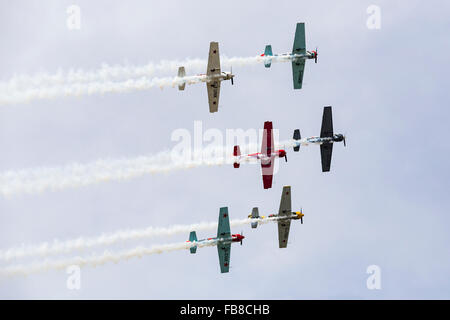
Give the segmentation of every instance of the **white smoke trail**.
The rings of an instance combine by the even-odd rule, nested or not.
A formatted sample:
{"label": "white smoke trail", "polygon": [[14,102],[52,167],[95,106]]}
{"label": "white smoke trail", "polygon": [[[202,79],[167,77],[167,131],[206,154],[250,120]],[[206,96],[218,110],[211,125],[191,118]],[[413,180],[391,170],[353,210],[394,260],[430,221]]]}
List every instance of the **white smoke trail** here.
{"label": "white smoke trail", "polygon": [[136,158],[124,159],[105,159],[86,164],[72,164],[61,167],[49,167],[25,169],[0,173],[0,193],[6,196],[19,193],[36,193],[48,190],[54,191],[69,188],[85,186],[107,181],[120,180],[125,180],[148,174],[169,172],[176,170],[192,168],[204,165],[221,165],[227,161],[223,158],[213,158],[209,159],[205,158],[200,161],[192,161],[194,160],[174,162],[170,151],[166,151],[153,156],[141,156]]}
{"label": "white smoke trail", "polygon": [[60,85],[49,87],[33,88],[22,90],[14,90],[0,91],[0,105],[24,103],[29,102],[33,100],[50,99],[61,97],[71,96],[76,97],[86,95],[113,93],[122,93],[146,90],[157,87],[162,88],[170,86],[173,87],[183,83],[192,84],[200,82],[206,77],[199,74],[199,76],[180,77],[152,78],[142,77],[138,79],[129,79],[125,81],[117,82],[108,81],[106,82],[100,82],[78,83],[66,85]]}
{"label": "white smoke trail", "polygon": [[[179,158],[170,151],[161,152],[153,156],[142,156],[134,158],[116,159],[102,159],[91,163],[83,164],[71,164],[59,167],[50,167],[32,168],[17,170],[12,170],[0,173],[0,194],[7,196],[24,193],[37,193],[49,190],[54,191],[69,188],[74,188],[86,186],[108,181],[114,181],[127,180],[148,174],[165,173],[185,169],[189,169],[204,166],[220,166],[226,164],[231,164],[236,161],[231,152],[232,148],[224,147],[217,147],[210,150],[206,148],[202,151],[207,154],[212,153],[212,156],[205,155],[198,157],[194,155],[193,159],[187,159]],[[250,150],[256,146],[242,146],[243,150]],[[287,146],[291,142],[285,142],[279,145]],[[244,162],[252,162],[252,159],[245,159]]]}
{"label": "white smoke trail", "polygon": [[[75,251],[80,251],[89,249],[100,246],[105,246],[133,240],[141,240],[161,236],[172,236],[178,234],[183,234],[188,235],[190,231],[202,231],[216,229],[218,224],[217,222],[204,222],[200,223],[187,225],[176,225],[164,228],[160,227],[150,227],[143,229],[127,230],[123,230],[107,234],[103,234],[97,237],[78,237],[80,238],[64,241],[56,240],[51,243],[46,242],[38,245],[31,245],[11,248],[6,250],[0,251],[0,260],[9,261],[13,259],[17,259],[35,256],[44,257],[60,254],[66,254]],[[256,222],[263,224],[278,220],[275,218],[255,219],[247,218],[246,219],[232,220],[230,222],[231,227],[236,227],[250,224],[252,222]]]}
{"label": "white smoke trail", "polygon": [[[30,89],[43,88],[74,84],[120,81],[132,79],[152,77],[159,73],[170,74],[175,75],[179,66],[184,66],[188,74],[200,71],[205,73],[207,61],[203,59],[186,59],[184,60],[163,60],[158,63],[151,62],[141,66],[125,65],[117,65],[111,66],[107,64],[103,64],[100,68],[92,71],[85,71],[72,69],[66,72],[60,69],[54,74],[42,72],[32,75],[15,75],[7,81],[0,82],[0,92],[21,91],[26,91]],[[255,65],[264,62],[264,58],[260,56],[240,57],[231,57],[221,56],[222,69],[226,69],[232,66],[238,66]],[[274,61],[278,60],[275,56]]]}
{"label": "white smoke trail", "polygon": [[216,245],[217,240],[208,240],[200,242],[187,242],[162,245],[155,245],[149,248],[141,246],[133,249],[117,253],[106,251],[100,255],[93,254],[87,258],[79,257],[68,258],[57,260],[46,260],[42,262],[36,262],[29,264],[23,264],[8,266],[0,268],[0,276],[7,277],[22,275],[27,275],[47,271],[52,269],[61,270],[73,265],[76,265],[80,267],[93,266],[93,267],[103,265],[109,262],[117,263],[123,260],[128,260],[132,258],[141,257],[154,254],[179,250],[186,250],[193,246],[202,247]]}

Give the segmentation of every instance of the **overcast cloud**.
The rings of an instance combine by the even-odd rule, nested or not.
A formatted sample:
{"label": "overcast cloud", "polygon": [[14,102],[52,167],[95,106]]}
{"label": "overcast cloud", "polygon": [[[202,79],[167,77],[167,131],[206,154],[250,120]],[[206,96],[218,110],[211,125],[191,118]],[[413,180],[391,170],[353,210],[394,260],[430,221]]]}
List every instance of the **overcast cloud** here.
{"label": "overcast cloud", "polygon": [[[93,71],[104,63],[141,65],[166,59],[207,58],[209,41],[219,41],[221,54],[246,57],[260,54],[269,42],[276,54],[291,51],[296,22],[306,22],[307,49],[319,48],[318,64],[307,61],[302,90],[293,90],[290,63],[233,67],[236,84],[222,83],[219,113],[209,114],[205,84],[187,86],[186,91],[153,88],[145,91],[40,100],[24,104],[0,106],[0,171],[91,162],[99,159],[147,156],[172,148],[171,133],[180,127],[192,131],[196,120],[202,121],[204,129],[260,129],[268,119],[280,130],[280,139],[290,139],[295,128],[300,128],[303,136],[319,135],[323,105],[333,105],[334,131],[347,134],[347,147],[335,145],[330,173],[321,173],[319,149],[313,146],[301,149],[298,154],[288,150],[289,163],[281,162],[272,189],[263,190],[258,166],[203,167],[170,173],[147,175],[121,182],[117,181],[52,192],[0,198],[0,248],[96,235],[127,228],[160,227],[217,220],[219,208],[228,205],[231,219],[244,219],[256,205],[262,214],[276,213],[283,185],[292,185],[293,209],[304,208],[304,224],[292,223],[288,249],[279,250],[275,223],[255,229],[244,227],[244,246],[232,245],[230,274],[220,274],[216,248],[201,248],[192,256],[187,249],[81,270],[81,290],[67,290],[64,270],[0,280],[0,298],[49,298],[78,299],[105,298],[146,299],[227,298],[252,299],[354,298],[359,299],[450,298],[449,213],[449,115],[448,1],[274,1],[2,1],[0,11],[2,46],[0,53],[0,81],[6,81],[16,74],[31,74],[76,68]],[[140,245],[163,244],[188,240],[188,234],[115,245],[114,251]],[[66,8],[73,3],[81,7],[81,30],[68,30]],[[381,30],[367,29],[367,6],[374,4],[381,8]],[[367,266],[380,266],[382,290],[367,290]],[[214,231],[198,231],[199,238],[216,235]]]}

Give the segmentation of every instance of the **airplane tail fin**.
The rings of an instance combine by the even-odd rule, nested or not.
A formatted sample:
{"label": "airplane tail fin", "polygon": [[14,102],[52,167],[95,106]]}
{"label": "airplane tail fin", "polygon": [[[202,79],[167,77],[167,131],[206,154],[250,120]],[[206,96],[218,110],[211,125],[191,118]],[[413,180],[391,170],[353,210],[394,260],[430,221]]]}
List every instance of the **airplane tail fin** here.
{"label": "airplane tail fin", "polygon": [[[236,146],[234,146],[233,156],[238,157],[242,154],[240,152],[240,148],[237,144]],[[233,168],[238,168],[240,167],[240,163],[238,162],[234,162],[233,166],[235,167]]]}
{"label": "airplane tail fin", "polygon": [[[184,66],[180,66],[182,67],[179,67],[178,72],[178,77],[183,78],[186,74]],[[178,85],[178,89],[181,91],[185,89],[185,87],[186,83],[183,83]]]}
{"label": "airplane tail fin", "polygon": [[[294,132],[293,136],[293,140],[297,141],[301,139],[300,129],[299,131],[299,129],[295,129]],[[300,148],[300,144],[293,146],[293,148],[294,152],[298,152]]]}
{"label": "airplane tail fin", "polygon": [[[251,218],[256,219],[260,218],[259,213],[258,207],[254,207],[252,210]],[[253,228],[257,228],[258,222],[251,222],[251,227]]]}
{"label": "airplane tail fin", "polygon": [[266,68],[270,68],[272,60],[271,58],[267,58],[273,56],[272,49],[271,45],[266,45],[264,55],[266,57],[264,64]]}
{"label": "airplane tail fin", "polygon": [[[196,233],[197,232],[194,231],[190,232],[189,240],[190,242],[194,242],[195,241],[196,243],[197,239]],[[190,248],[190,252],[191,254],[195,254],[197,249],[197,246],[193,246],[191,247]]]}

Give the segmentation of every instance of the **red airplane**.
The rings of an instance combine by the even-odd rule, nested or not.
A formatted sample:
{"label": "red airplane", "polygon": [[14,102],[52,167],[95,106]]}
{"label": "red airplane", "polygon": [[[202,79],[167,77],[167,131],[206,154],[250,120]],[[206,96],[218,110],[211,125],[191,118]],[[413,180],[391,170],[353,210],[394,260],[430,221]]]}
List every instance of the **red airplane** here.
{"label": "red airplane", "polygon": [[239,168],[240,166],[241,159],[246,158],[246,157],[259,159],[261,162],[262,173],[264,189],[268,189],[272,187],[273,174],[274,168],[274,161],[276,157],[280,158],[284,157],[287,163],[287,158],[286,151],[282,149],[274,150],[273,128],[271,120],[264,123],[264,131],[261,152],[252,154],[241,155],[239,146],[234,146],[234,150],[233,155],[239,159],[233,164],[234,168]]}

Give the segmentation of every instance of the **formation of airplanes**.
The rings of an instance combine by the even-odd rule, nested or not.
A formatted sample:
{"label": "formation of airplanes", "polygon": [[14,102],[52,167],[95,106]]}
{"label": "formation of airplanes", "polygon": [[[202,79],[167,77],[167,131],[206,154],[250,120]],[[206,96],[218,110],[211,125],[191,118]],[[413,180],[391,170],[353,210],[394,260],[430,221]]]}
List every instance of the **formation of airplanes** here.
{"label": "formation of airplanes", "polygon": [[[304,23],[297,23],[292,52],[283,54],[272,54],[272,49],[271,45],[266,45],[265,51],[262,55],[265,68],[271,68],[272,60],[285,61],[292,61],[293,81],[294,89],[301,89],[302,87],[305,64],[306,60],[310,59],[314,59],[316,64],[318,55],[317,50],[311,51],[306,51],[306,46],[305,27]],[[197,75],[196,81],[205,82],[207,86],[207,93],[210,113],[218,112],[221,82],[225,80],[230,80],[232,85],[234,83],[232,70],[228,72],[221,71],[220,64],[219,46],[218,42],[210,42],[210,44],[206,74]],[[186,77],[186,71],[184,66],[180,66],[178,70],[178,78],[182,81],[178,84],[178,88],[181,92],[185,89],[186,83],[190,83],[191,77]]]}
{"label": "formation of airplanes", "polygon": [[[198,244],[207,241],[211,241],[215,243],[217,247],[221,273],[225,273],[229,272],[230,263],[231,243],[239,242],[242,246],[244,235],[242,234],[231,234],[230,224],[229,220],[228,207],[221,207],[219,213],[217,235],[218,236],[199,240],[198,241],[196,231],[191,231],[187,242],[192,244],[189,249],[191,254],[196,254]],[[291,186],[284,186],[283,189],[278,214],[272,214],[267,217],[270,218],[275,218],[278,225],[278,232],[279,248],[287,248],[291,220],[300,220],[303,225],[303,215],[302,210],[298,212],[292,212],[291,197]],[[257,228],[258,222],[259,221],[266,218],[265,216],[259,216],[259,211],[256,206],[248,217],[256,221],[251,221],[251,228]]]}
{"label": "formation of airplanes", "polygon": [[[210,42],[208,61],[206,73],[194,76],[186,76],[186,70],[182,65],[178,70],[178,90],[184,90],[186,83],[190,84],[192,79],[206,83],[210,114],[218,111],[221,82],[227,80],[234,84],[234,75],[231,70],[227,72],[222,71],[220,64],[219,46],[218,42]],[[240,168],[240,163],[255,160],[260,162],[263,185],[264,190],[272,188],[275,160],[283,157],[287,163],[287,155],[286,146],[279,148],[275,145],[272,122],[267,120],[264,124],[263,138],[260,152],[248,154],[241,154],[240,145],[235,145],[233,149],[233,168]],[[306,51],[305,24],[297,22],[292,51],[284,54],[272,54],[272,45],[266,45],[265,50],[261,57],[265,67],[269,69],[274,61],[292,61],[292,76],[294,89],[302,89],[305,65],[307,60],[314,60],[316,64],[318,60],[318,50]],[[301,146],[320,145],[322,172],[329,172],[331,167],[332,152],[334,143],[341,142],[346,146],[346,138],[344,134],[334,133],[331,106],[324,106],[320,136],[314,136],[302,138],[299,129],[294,130],[293,137],[289,144],[294,152],[298,152]],[[230,262],[231,244],[237,242],[243,244],[244,234],[231,234],[228,207],[220,207],[217,233],[216,237],[198,240],[196,231],[192,231],[189,236],[190,252],[195,254],[200,243],[210,241],[217,246],[221,274],[229,272]],[[291,224],[291,220],[299,220],[303,224],[303,211],[292,211],[291,186],[284,186],[282,192],[278,213],[260,217],[258,207],[254,207],[249,217],[251,229],[257,229],[258,223],[268,219],[274,220],[278,227],[278,242],[279,248],[287,248]]]}
{"label": "formation of airplanes", "polygon": [[[264,124],[263,139],[261,147],[262,152],[242,155],[238,145],[234,146],[233,155],[235,160],[233,164],[234,168],[240,168],[240,163],[252,159],[256,159],[260,161],[264,189],[268,189],[272,187],[274,168],[274,163],[276,158],[284,158],[287,163],[287,153],[285,149],[279,149],[275,148],[273,133],[273,125],[271,121],[266,121]],[[311,144],[319,145],[321,153],[322,171],[326,172],[330,171],[333,143],[342,141],[346,145],[345,135],[341,134],[334,134],[333,130],[332,111],[332,106],[324,107],[320,137],[310,137],[302,139],[298,128],[294,130],[292,142],[294,152],[298,152],[301,146],[307,146]]]}

